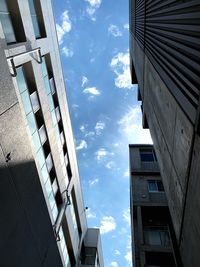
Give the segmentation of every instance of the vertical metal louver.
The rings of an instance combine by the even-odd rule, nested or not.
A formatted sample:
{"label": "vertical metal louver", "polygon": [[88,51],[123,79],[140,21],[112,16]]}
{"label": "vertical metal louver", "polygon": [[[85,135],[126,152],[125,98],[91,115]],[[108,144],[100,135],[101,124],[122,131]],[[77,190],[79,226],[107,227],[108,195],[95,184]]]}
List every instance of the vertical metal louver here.
{"label": "vertical metal louver", "polygon": [[135,33],[134,35],[138,43],[148,57],[160,76],[176,99],[179,104],[194,124],[195,122],[197,109],[199,104],[200,82],[200,1],[193,1],[189,0],[183,1],[165,0],[167,1],[159,0],[135,0]]}

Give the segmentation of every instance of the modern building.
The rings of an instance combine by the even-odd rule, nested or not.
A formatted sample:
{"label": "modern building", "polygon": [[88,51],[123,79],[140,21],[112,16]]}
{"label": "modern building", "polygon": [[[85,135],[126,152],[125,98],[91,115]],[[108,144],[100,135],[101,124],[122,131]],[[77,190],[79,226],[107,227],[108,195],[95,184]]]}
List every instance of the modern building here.
{"label": "modern building", "polygon": [[181,266],[179,254],[177,247],[176,239],[169,211],[166,197],[160,173],[156,155],[152,145],[146,145],[129,145],[130,167],[130,199],[131,221],[132,243],[133,266],[136,267],[176,267]]}
{"label": "modern building", "polygon": [[199,114],[200,106],[199,102],[200,84],[200,5],[199,1],[149,1],[130,0],[130,51],[132,83],[138,84],[138,99],[142,101],[143,127],[149,127],[158,159],[172,219],[184,266],[189,266],[198,267],[200,263],[199,245],[200,243],[200,199],[199,195],[200,187],[200,123]]}
{"label": "modern building", "polygon": [[63,77],[52,7],[50,0],[0,0],[0,120],[0,200],[1,204],[0,213],[0,266],[5,267],[71,267],[93,267],[103,267],[103,261],[99,231],[98,229],[88,229],[86,219],[85,211],[80,182],[70,118]]}

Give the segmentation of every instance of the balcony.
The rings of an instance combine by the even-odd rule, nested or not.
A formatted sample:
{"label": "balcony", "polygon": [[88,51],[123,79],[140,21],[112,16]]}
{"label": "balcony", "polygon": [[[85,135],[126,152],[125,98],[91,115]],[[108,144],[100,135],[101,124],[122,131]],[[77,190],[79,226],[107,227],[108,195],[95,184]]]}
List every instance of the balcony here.
{"label": "balcony", "polygon": [[38,96],[36,91],[34,92],[30,95],[30,98],[32,106],[34,112],[37,112],[40,108],[40,106]]}
{"label": "balcony", "polygon": [[42,125],[39,130],[39,134],[40,138],[42,144],[44,144],[47,139],[46,130],[44,125]]}
{"label": "balcony", "polygon": [[131,172],[134,174],[134,173],[138,174],[136,173],[158,173],[160,172],[158,162],[156,161],[141,161],[139,165],[138,163],[138,166],[134,166],[133,164]]}

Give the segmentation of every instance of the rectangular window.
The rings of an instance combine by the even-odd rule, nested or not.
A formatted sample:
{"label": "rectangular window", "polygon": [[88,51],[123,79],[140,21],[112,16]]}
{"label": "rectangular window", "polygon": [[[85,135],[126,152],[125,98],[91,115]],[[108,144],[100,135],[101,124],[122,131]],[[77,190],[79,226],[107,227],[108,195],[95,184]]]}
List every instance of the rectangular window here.
{"label": "rectangular window", "polygon": [[148,186],[149,192],[164,192],[164,189],[162,181],[158,180],[148,180]]}
{"label": "rectangular window", "polygon": [[140,149],[140,157],[142,162],[152,162],[157,161],[156,155],[154,150],[153,149],[149,149],[148,148],[144,149]]}
{"label": "rectangular window", "polygon": [[10,44],[18,42],[22,42],[26,41],[26,39],[20,14],[18,4],[16,0],[1,0],[0,3],[0,19],[4,33],[5,37],[7,43]]}
{"label": "rectangular window", "polygon": [[29,0],[29,5],[32,21],[35,35],[36,39],[41,38],[47,37],[46,36],[46,34],[44,24],[42,13],[40,2],[39,0]]}
{"label": "rectangular window", "polygon": [[170,238],[169,233],[166,227],[161,227],[163,228],[155,227],[156,228],[151,227],[153,228],[148,228],[144,229],[144,232],[145,244],[158,246],[162,246],[169,247],[170,245]]}

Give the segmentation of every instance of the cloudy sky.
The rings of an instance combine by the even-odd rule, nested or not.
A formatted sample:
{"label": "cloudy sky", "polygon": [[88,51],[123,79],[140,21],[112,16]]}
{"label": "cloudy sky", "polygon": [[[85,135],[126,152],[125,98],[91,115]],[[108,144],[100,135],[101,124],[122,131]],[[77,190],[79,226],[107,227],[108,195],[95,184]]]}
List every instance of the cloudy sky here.
{"label": "cloudy sky", "polygon": [[85,205],[89,207],[87,211],[88,223],[90,227],[100,227],[101,232],[105,267],[131,267],[129,199],[128,143],[150,143],[151,139],[148,130],[142,130],[140,105],[137,101],[137,86],[131,86],[129,72],[128,31],[128,0],[75,0],[71,1],[65,0],[53,0],[58,37],[70,109],[81,179],[84,193]]}

